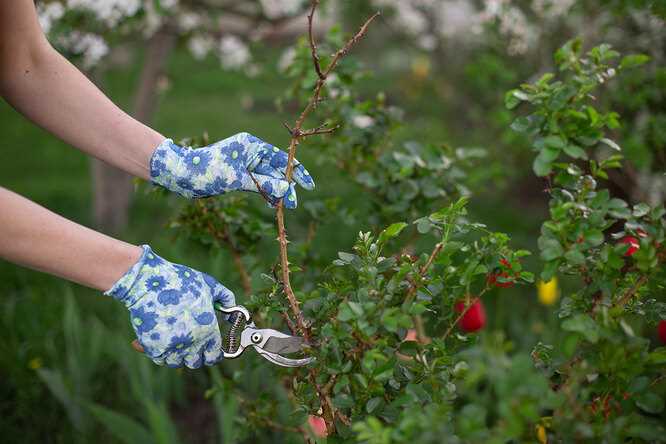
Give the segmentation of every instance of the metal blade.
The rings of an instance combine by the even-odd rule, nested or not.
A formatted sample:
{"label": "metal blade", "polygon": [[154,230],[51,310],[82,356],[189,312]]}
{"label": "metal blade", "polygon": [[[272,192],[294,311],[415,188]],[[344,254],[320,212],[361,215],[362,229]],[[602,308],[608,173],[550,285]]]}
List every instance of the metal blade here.
{"label": "metal blade", "polygon": [[304,338],[294,336],[280,337],[270,336],[262,348],[270,353],[283,354],[294,353],[302,350],[302,346],[304,342]]}

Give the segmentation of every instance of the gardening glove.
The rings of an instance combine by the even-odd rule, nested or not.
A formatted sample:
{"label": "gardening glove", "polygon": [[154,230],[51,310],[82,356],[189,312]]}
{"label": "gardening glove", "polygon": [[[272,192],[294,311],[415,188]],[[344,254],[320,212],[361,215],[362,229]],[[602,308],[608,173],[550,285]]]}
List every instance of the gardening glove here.
{"label": "gardening glove", "polygon": [[123,302],[130,312],[130,320],[145,354],[157,364],[172,367],[180,367],[184,365],[190,368],[199,368],[202,364],[214,365],[223,358],[222,344],[220,330],[214,311],[213,302],[220,302],[224,307],[235,306],[235,298],[233,293],[209,275],[185,266],[172,263],[156,255],[149,246],[144,244],[142,257],[105,294]]}
{"label": "gardening glove", "polygon": [[[270,206],[275,206],[283,197],[285,208],[293,209],[298,205],[294,184],[286,181],[287,153],[247,133],[240,133],[234,136],[199,149],[178,146],[170,138],[163,141],[155,150],[151,159],[151,178],[152,182],[189,198],[196,198],[213,196],[236,190],[259,192],[265,197]],[[299,162],[294,160],[293,180],[306,190],[314,189],[314,182],[311,176]],[[262,188],[258,190],[257,184]]]}

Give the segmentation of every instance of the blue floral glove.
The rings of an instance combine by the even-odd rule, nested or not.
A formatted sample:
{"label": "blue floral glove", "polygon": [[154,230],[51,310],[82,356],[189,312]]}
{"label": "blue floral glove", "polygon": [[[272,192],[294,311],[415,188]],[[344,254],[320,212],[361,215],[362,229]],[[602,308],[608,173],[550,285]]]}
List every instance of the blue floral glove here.
{"label": "blue floral glove", "polygon": [[156,364],[177,367],[199,368],[202,364],[213,365],[223,358],[221,334],[212,303],[219,302],[226,307],[235,305],[234,294],[210,276],[185,266],[171,263],[153,253],[149,246],[144,244],[142,256],[114,286],[105,293],[123,302],[130,312],[130,319],[139,341],[145,352]]}
{"label": "blue floral glove", "polygon": [[[207,197],[222,194],[229,191],[240,190],[258,192],[257,183],[261,187],[262,193],[273,207],[283,197],[285,208],[296,208],[297,200],[294,184],[286,181],[287,153],[247,133],[240,133],[234,136],[199,149],[178,146],[170,139],[165,140],[154,151],[151,161],[151,178],[152,182],[189,198]],[[299,162],[294,162],[293,180],[306,190],[313,190],[315,185],[311,176]]]}

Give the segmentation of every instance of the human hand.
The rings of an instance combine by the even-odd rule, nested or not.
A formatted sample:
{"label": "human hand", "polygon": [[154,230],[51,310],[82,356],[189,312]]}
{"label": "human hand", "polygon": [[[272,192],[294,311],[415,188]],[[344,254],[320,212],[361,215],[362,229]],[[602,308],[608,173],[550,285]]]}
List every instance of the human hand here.
{"label": "human hand", "polygon": [[[194,149],[177,145],[171,139],[167,139],[158,146],[151,158],[151,178],[152,182],[189,198],[196,198],[213,196],[236,190],[259,192],[268,200],[269,205],[274,206],[283,198],[285,208],[293,209],[298,205],[294,184],[286,181],[287,153],[247,133],[240,133],[231,137],[202,148]],[[313,190],[315,185],[311,176],[299,162],[294,160],[293,180],[306,190]]]}
{"label": "human hand", "polygon": [[142,255],[138,262],[106,293],[123,302],[130,312],[130,320],[145,354],[157,364],[172,367],[180,367],[184,365],[190,368],[199,368],[202,364],[213,365],[220,361],[223,357],[221,334],[213,306],[213,302],[220,302],[224,307],[235,306],[234,294],[210,276],[186,266],[171,263],[153,253],[149,246],[144,245]]}

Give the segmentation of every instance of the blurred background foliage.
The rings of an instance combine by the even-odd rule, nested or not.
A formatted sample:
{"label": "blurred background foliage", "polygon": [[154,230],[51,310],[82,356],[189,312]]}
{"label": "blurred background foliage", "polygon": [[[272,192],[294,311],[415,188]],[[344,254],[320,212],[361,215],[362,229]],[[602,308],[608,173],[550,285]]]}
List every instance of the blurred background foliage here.
{"label": "blurred background foliage", "polygon": [[[340,36],[356,28],[369,12],[382,8],[383,16],[336,78],[341,92],[350,81],[368,106],[345,106],[344,95],[329,98],[354,126],[342,128],[336,137],[302,145],[298,156],[317,180],[317,194],[300,193],[300,209],[287,217],[292,238],[305,239],[316,222],[317,250],[302,246],[301,257],[328,263],[353,245],[359,230],[376,231],[397,220],[411,220],[432,213],[428,199],[440,192],[446,202],[447,185],[464,173],[465,189],[447,190],[454,195],[471,194],[469,216],[511,236],[515,247],[536,251],[540,225],[549,212],[543,182],[534,177],[528,140],[510,129],[514,114],[504,107],[504,92],[554,69],[553,51],[580,34],[592,46],[606,41],[623,53],[642,53],[651,56],[644,68],[627,72],[604,89],[596,106],[618,110],[623,125],[612,130],[614,140],[621,141],[627,161],[621,170],[610,172],[610,191],[630,202],[664,203],[666,192],[666,85],[664,3],[645,0],[571,0],[563,11],[548,12],[557,2],[521,0],[489,2],[430,0],[411,10],[401,10],[414,2],[328,0],[329,13],[324,24],[341,23]],[[264,363],[248,357],[203,371],[173,370],[156,367],[128,347],[131,336],[126,310],[95,292],[0,261],[0,288],[3,296],[0,323],[0,431],[10,442],[289,442],[288,435],[236,413],[248,401],[261,410],[262,399],[287,396],[285,388],[271,384]],[[53,43],[90,74],[111,98],[127,111],[135,111],[151,55],[150,36],[139,25],[156,22],[151,29],[168,29],[192,11],[231,16],[239,4],[257,4],[261,36],[234,29],[228,33],[224,19],[188,28],[179,25],[176,40],[154,75],[147,77],[155,105],[145,118],[161,133],[176,140],[203,134],[212,142],[244,130],[283,148],[290,139],[281,122],[294,120],[304,73],[285,70],[285,58],[300,56],[292,48],[305,23],[299,1],[282,11],[279,2],[182,2],[161,0],[132,9],[131,2],[116,2],[133,14],[105,17],[104,52],[100,42],[76,46],[74,34],[101,29],[84,2],[37,2]],[[0,104],[2,139],[1,184],[83,225],[103,226],[92,211],[95,195],[89,159],[30,123],[5,103]],[[249,285],[239,273],[233,257],[221,249],[215,254],[191,236],[177,236],[173,228],[188,215],[182,199],[158,197],[141,187],[132,197],[125,224],[108,228],[127,241],[151,244],[161,255],[215,275],[237,293],[240,304],[248,301],[242,294],[267,286],[263,269],[245,256]],[[539,343],[558,343],[557,316],[550,299],[538,299],[535,286],[497,288],[486,301],[489,323],[480,340],[481,347],[497,350],[484,358],[505,385],[519,381],[501,367],[503,353],[519,353],[515,372],[529,378],[526,356]],[[428,17],[428,8],[489,13],[498,10],[474,29],[452,26],[448,32],[433,32],[456,23],[455,12],[443,23],[424,23],[410,29],[402,20],[415,11]],[[398,189],[384,196],[371,195],[372,184],[402,172],[383,152],[389,142],[420,184],[416,194]],[[256,249],[270,259],[278,254],[269,212],[257,195],[245,211],[262,214],[268,225],[253,227],[241,240],[266,232]],[[458,165],[473,162],[460,173],[440,164],[424,172],[413,161],[441,148]],[[467,411],[458,420],[470,443],[484,439],[473,434],[478,412]],[[280,424],[293,424],[292,411],[269,411]],[[319,275],[305,272],[304,289],[316,288]],[[536,257],[523,262],[525,269],[540,272]],[[354,146],[373,146],[374,152],[354,152]],[[567,296],[567,279],[562,279],[560,292]],[[245,215],[228,214],[232,225]],[[405,208],[417,208],[421,214],[404,214]],[[234,395],[239,386],[250,398]],[[215,39],[210,51],[202,50],[210,39]],[[656,331],[645,334],[656,341]],[[347,159],[351,164],[331,166]]]}

